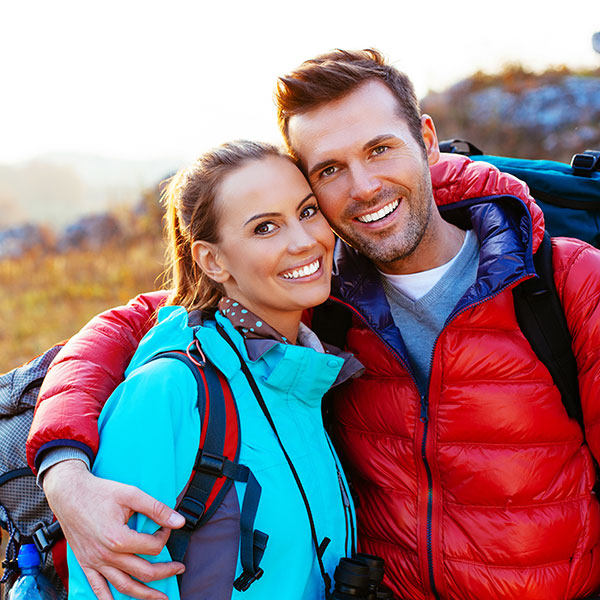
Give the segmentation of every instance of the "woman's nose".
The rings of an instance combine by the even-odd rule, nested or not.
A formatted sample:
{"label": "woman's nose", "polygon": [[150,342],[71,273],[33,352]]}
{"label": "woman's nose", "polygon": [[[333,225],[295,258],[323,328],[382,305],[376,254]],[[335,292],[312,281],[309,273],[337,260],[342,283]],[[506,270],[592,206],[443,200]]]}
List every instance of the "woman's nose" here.
{"label": "woman's nose", "polygon": [[293,253],[300,253],[310,249],[316,245],[317,241],[306,226],[301,223],[303,222],[298,222],[296,226],[289,231],[290,235],[288,245],[289,251]]}

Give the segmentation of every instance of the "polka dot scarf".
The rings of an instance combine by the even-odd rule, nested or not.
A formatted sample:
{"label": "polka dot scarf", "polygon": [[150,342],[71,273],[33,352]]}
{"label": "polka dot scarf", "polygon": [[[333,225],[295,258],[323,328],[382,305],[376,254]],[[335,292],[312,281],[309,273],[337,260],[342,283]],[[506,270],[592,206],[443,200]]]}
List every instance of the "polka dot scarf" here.
{"label": "polka dot scarf", "polygon": [[226,317],[244,338],[249,339],[272,339],[281,343],[288,344],[289,340],[282,335],[238,302],[228,297],[223,297],[219,302],[218,307],[219,311]]}

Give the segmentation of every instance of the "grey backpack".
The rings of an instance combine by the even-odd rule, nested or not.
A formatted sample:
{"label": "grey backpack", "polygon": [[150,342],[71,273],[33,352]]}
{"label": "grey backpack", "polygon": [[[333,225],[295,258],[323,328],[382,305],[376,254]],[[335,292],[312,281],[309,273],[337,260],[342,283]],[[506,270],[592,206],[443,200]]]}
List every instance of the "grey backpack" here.
{"label": "grey backpack", "polygon": [[51,362],[61,348],[59,344],[22,366],[0,376],[0,526],[7,531],[9,536],[6,551],[6,558],[3,563],[4,574],[0,582],[10,586],[16,574],[16,560],[20,544],[27,539],[33,541],[41,552],[43,572],[54,585],[62,599],[66,598],[65,590],[55,570],[49,546],[51,535],[57,528],[53,523],[53,516],[43,492],[38,486],[26,458],[26,443],[40,386]]}

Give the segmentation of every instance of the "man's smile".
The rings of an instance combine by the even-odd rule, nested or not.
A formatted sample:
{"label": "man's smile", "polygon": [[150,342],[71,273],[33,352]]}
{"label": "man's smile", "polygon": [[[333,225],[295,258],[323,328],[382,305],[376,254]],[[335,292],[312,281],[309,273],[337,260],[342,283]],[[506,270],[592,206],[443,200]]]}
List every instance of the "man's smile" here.
{"label": "man's smile", "polygon": [[379,221],[395,211],[395,209],[399,206],[400,200],[396,199],[383,207],[379,210],[375,212],[369,213],[355,218],[362,223],[370,223]]}

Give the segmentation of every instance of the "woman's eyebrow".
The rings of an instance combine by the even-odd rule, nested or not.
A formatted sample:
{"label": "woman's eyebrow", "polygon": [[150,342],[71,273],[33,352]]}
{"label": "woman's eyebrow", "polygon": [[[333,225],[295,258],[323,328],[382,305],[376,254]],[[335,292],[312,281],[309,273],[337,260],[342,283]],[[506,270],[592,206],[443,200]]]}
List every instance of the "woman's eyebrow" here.
{"label": "woman's eyebrow", "polygon": [[[278,212],[268,212],[266,213],[261,213],[254,215],[247,220],[244,224],[244,226],[255,220],[266,218],[271,218],[276,217],[282,214]],[[314,193],[311,192],[298,203],[297,209],[299,209],[306,201],[312,197],[315,197]]]}
{"label": "woman's eyebrow", "polygon": [[298,210],[305,202],[311,198],[316,198],[315,194],[312,192],[305,197],[301,200],[297,207]]}
{"label": "woman's eyebrow", "polygon": [[248,219],[244,224],[244,226],[255,220],[264,218],[269,217],[276,217],[281,215],[281,213],[275,212],[269,212],[267,213],[260,213],[253,216]]}

